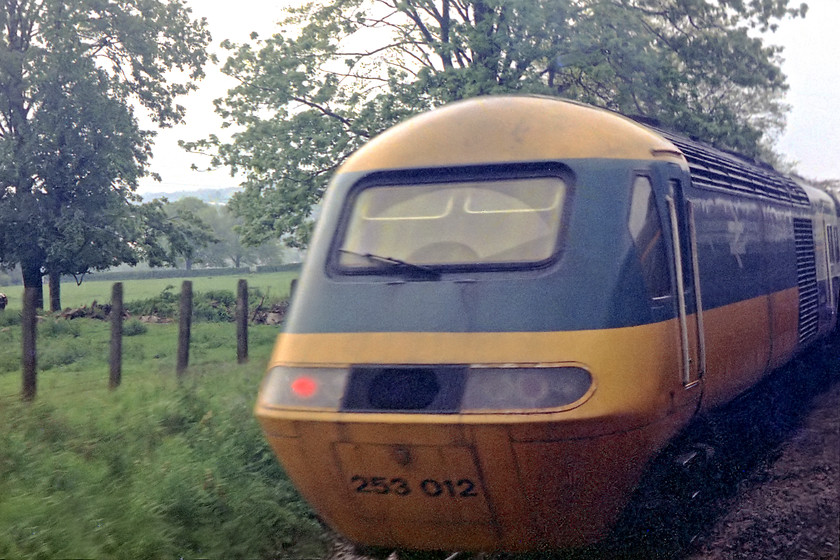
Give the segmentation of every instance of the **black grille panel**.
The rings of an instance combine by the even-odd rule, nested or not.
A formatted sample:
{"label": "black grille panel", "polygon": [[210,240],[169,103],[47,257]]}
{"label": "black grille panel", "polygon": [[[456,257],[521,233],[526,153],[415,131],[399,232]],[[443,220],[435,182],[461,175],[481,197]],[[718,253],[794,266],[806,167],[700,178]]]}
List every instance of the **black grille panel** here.
{"label": "black grille panel", "polygon": [[352,370],[342,406],[342,411],[371,412],[412,412],[457,413],[464,388],[466,370],[462,367],[448,367],[383,366],[358,368]]}
{"label": "black grille panel", "polygon": [[799,296],[799,343],[806,343],[818,333],[818,293],[816,273],[815,255],[812,222],[808,219],[796,218],[793,220],[797,266],[797,280]]}
{"label": "black grille panel", "polygon": [[680,149],[689,165],[692,184],[699,187],[719,189],[752,195],[767,199],[784,202],[803,207],[808,207],[810,203],[805,191],[791,179],[778,173],[773,169],[677,134],[659,127],[645,124],[650,128],[658,132]]}

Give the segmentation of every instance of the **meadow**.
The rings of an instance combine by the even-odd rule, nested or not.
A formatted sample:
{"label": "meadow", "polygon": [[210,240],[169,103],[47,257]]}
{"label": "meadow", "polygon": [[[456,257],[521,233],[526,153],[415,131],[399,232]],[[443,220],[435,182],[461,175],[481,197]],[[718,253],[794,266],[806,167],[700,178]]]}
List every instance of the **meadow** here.
{"label": "meadow", "polygon": [[[251,274],[239,276],[203,276],[188,278],[193,284],[193,292],[228,290],[235,293],[239,278],[247,280],[249,289],[257,289],[270,300],[280,300],[288,297],[291,280],[298,275],[297,271],[286,272]],[[113,281],[95,280],[86,279],[79,286],[74,282],[62,282],[61,287],[61,298],[62,308],[73,308],[89,305],[95,301],[101,304],[110,301]],[[153,298],[169,287],[176,292],[180,291],[183,280],[168,278],[131,280],[122,281],[125,301],[139,300]],[[23,288],[20,284],[11,286],[0,286],[0,291],[6,294],[9,299],[8,309],[20,311],[21,307]],[[48,289],[45,284],[44,291],[45,302],[48,302]]]}
{"label": "meadow", "polygon": [[[279,328],[257,324],[249,329],[249,362],[237,365],[234,323],[194,322],[189,369],[180,381],[175,374],[177,324],[134,324],[124,339],[122,386],[108,390],[108,357],[109,323],[93,319],[64,319],[47,314],[38,323],[38,395],[33,403],[20,402],[20,314],[12,305],[0,314],[0,470],[0,558],[323,558],[329,540],[324,530],[290,484],[265,441],[252,413],[256,393]],[[66,307],[109,300],[111,283],[85,282],[78,291],[65,290]],[[282,298],[288,293],[289,275],[253,275],[248,284]],[[126,281],[126,303],[134,297],[146,297],[181,281]],[[235,290],[237,278],[194,279],[194,290]]]}

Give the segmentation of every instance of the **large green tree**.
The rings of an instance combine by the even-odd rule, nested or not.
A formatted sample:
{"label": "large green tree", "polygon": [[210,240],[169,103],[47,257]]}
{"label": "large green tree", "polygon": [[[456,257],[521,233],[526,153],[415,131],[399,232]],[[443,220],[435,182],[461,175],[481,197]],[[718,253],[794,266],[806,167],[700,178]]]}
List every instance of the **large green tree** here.
{"label": "large green tree", "polygon": [[196,229],[191,237],[193,250],[191,254],[182,253],[187,269],[194,262],[216,267],[237,267],[251,265],[275,265],[284,263],[285,252],[279,240],[270,240],[258,246],[247,246],[243,244],[239,232],[243,219],[235,217],[225,204],[210,204],[196,197],[188,196],[172,202],[168,202],[164,205],[168,214],[182,218],[191,217],[200,222],[203,228],[201,232]]}
{"label": "large green tree", "polygon": [[228,141],[215,136],[186,146],[213,153],[215,163],[245,174],[244,191],[236,195],[230,205],[244,219],[243,234],[248,242],[290,235],[305,244],[311,222],[311,208],[319,201],[329,175],[351,152],[377,133],[414,113],[460,98],[512,92],[557,95],[643,116],[751,155],[771,155],[772,139],[784,124],[785,78],[779,67],[780,48],[763,44],[759,33],[773,29],[785,18],[805,15],[806,5],[789,7],[789,0],[342,0],[312,3],[291,12],[275,36],[249,44],[226,46],[232,51],[223,70],[240,82],[217,105],[217,111],[236,131]]}
{"label": "large green tree", "polygon": [[210,244],[217,242],[210,226],[199,215],[198,210],[203,203],[199,199],[187,198],[170,203],[165,197],[143,205],[140,209],[143,213],[140,220],[144,227],[142,238],[145,248],[145,260],[152,266],[161,266],[166,264],[176,266],[182,259],[186,269],[190,269],[200,250]]}
{"label": "large green tree", "polygon": [[153,134],[140,128],[134,110],[143,110],[157,126],[170,126],[181,121],[184,111],[175,98],[194,89],[203,72],[209,35],[205,21],[194,21],[183,0],[0,0],[0,266],[20,265],[25,286],[41,289],[43,274],[49,274],[56,292],[52,307],[58,307],[57,280],[61,274],[77,274],[141,260],[162,264],[183,246],[183,235],[191,235],[163,212],[160,204],[141,205],[135,192],[138,179],[146,174]]}

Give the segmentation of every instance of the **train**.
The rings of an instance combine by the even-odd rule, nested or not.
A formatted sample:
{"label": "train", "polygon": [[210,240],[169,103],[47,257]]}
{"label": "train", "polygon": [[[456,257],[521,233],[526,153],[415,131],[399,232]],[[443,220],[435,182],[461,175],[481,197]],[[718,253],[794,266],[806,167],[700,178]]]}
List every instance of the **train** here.
{"label": "train", "polygon": [[374,138],[344,162],[329,184],[296,290],[257,397],[255,413],[269,444],[297,489],[326,523],[355,544],[398,549],[516,552],[574,547],[596,542],[609,533],[652,461],[693,419],[740,396],[808,346],[831,333],[837,322],[840,254],[838,204],[830,194],[782,174],[767,165],[682,135],[652,122],[560,98],[516,95],[481,97],[452,103],[408,119]]}

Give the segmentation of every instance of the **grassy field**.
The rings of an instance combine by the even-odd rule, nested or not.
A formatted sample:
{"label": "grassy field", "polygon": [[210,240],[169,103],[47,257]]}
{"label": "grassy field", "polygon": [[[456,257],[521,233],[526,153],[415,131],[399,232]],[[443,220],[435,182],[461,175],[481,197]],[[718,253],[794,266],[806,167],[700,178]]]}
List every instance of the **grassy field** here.
{"label": "grassy field", "polygon": [[[38,324],[38,395],[33,403],[21,403],[19,314],[13,306],[0,314],[0,474],[0,558],[323,558],[329,542],[324,530],[294,490],[267,445],[251,410],[278,330],[276,326],[252,326],[249,330],[249,363],[237,365],[234,323],[193,323],[189,368],[180,382],[175,376],[177,324],[135,324],[124,340],[122,386],[108,390],[109,323],[92,319],[67,320],[46,315]],[[65,290],[67,306],[107,300],[111,283],[88,282],[77,291]],[[289,273],[249,276],[249,285],[279,297],[288,291]],[[173,281],[126,281],[126,298],[154,296]],[[237,278],[194,279],[195,290],[235,289]]]}
{"label": "grassy field", "polygon": [[[225,290],[236,292],[238,279],[245,278],[250,289],[256,288],[270,300],[278,300],[288,297],[291,280],[298,275],[297,271],[253,274],[239,276],[212,276],[191,278],[194,292]],[[61,302],[63,308],[74,308],[90,304],[94,301],[105,303],[110,301],[113,281],[86,280],[81,284],[61,283]],[[182,279],[160,279],[129,280],[123,281],[125,301],[147,299],[158,295],[170,285],[175,293],[181,290]],[[9,299],[8,310],[20,310],[23,288],[20,284],[14,286],[0,287],[0,291],[6,294]],[[45,285],[44,301],[48,302],[48,289]]]}

